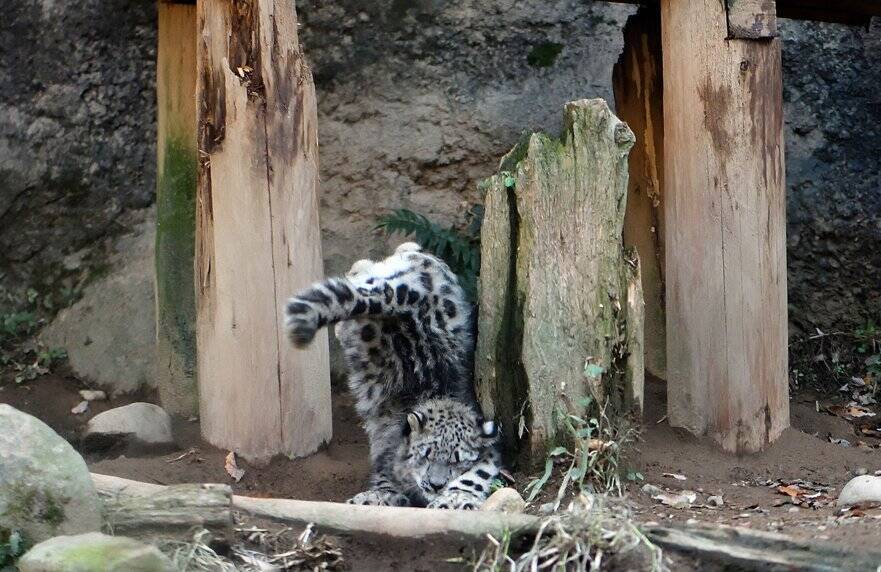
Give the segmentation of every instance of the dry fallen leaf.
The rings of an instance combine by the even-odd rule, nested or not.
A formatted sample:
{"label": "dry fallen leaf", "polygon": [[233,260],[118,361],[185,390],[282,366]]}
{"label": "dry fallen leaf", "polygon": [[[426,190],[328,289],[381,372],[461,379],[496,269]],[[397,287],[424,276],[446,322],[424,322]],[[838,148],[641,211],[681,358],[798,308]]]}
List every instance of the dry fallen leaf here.
{"label": "dry fallen leaf", "polygon": [[791,497],[797,497],[801,495],[804,495],[806,491],[804,491],[798,487],[794,485],[789,485],[787,486],[778,486],[777,491],[783,494],[787,495]]}
{"label": "dry fallen leaf", "polygon": [[237,466],[235,454],[234,452],[230,452],[226,457],[225,462],[225,469],[228,474],[238,483],[242,478],[245,471]]}
{"label": "dry fallen leaf", "polygon": [[588,450],[593,451],[603,451],[608,447],[612,445],[612,442],[606,442],[595,438],[589,440],[588,446]]}

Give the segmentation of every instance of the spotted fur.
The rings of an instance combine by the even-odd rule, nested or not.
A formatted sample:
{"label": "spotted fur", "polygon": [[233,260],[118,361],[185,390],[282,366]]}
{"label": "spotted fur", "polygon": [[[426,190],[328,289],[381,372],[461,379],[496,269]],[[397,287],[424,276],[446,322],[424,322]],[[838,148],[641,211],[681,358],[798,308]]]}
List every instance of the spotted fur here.
{"label": "spotted fur", "polygon": [[394,255],[382,261],[359,260],[344,277],[331,278],[317,284],[289,300],[286,309],[286,329],[293,344],[300,347],[309,344],[319,328],[333,325],[343,348],[349,372],[348,383],[369,438],[372,469],[370,489],[350,499],[352,503],[449,508],[477,508],[489,494],[492,482],[500,475],[500,463],[495,425],[482,419],[472,384],[473,337],[471,309],[454,274],[442,260],[423,252],[414,242],[399,245]]}

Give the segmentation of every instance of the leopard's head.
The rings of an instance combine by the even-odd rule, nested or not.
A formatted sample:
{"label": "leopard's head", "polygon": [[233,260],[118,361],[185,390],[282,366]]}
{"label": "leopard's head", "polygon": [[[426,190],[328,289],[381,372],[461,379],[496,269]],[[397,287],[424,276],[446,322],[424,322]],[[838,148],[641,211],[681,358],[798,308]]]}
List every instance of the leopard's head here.
{"label": "leopard's head", "polygon": [[467,404],[451,399],[442,398],[425,401],[408,413],[403,428],[404,438],[397,452],[395,467],[396,477],[409,489],[411,496],[420,497],[427,503],[434,499],[447,483],[468,471],[482,458],[497,446],[498,435],[494,421],[485,421]]}

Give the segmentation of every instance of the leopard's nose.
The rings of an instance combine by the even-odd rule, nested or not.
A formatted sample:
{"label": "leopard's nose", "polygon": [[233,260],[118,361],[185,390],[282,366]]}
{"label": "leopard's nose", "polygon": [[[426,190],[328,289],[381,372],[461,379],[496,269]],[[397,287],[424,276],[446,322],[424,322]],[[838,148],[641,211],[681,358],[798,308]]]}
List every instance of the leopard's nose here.
{"label": "leopard's nose", "polygon": [[433,491],[437,492],[441,490],[444,486],[443,482],[439,484],[434,482],[429,483]]}

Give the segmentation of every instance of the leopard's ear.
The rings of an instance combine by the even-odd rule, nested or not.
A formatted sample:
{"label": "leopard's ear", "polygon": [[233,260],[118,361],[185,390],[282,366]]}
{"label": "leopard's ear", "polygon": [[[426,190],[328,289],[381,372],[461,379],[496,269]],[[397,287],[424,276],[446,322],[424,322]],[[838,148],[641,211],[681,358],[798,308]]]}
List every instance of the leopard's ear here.
{"label": "leopard's ear", "polygon": [[498,432],[498,428],[495,422],[490,420],[491,421],[484,421],[481,425],[481,429],[482,435],[486,438],[493,438],[497,436]]}
{"label": "leopard's ear", "polygon": [[395,250],[395,255],[400,254],[408,252],[418,252],[422,250],[421,246],[415,242],[405,242],[398,246]]}
{"label": "leopard's ear", "polygon": [[405,428],[405,435],[408,435],[412,433],[419,433],[423,428],[425,420],[423,413],[412,411],[407,414],[407,424]]}

